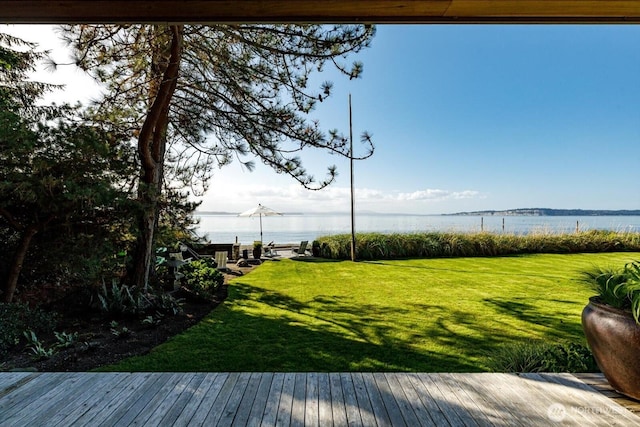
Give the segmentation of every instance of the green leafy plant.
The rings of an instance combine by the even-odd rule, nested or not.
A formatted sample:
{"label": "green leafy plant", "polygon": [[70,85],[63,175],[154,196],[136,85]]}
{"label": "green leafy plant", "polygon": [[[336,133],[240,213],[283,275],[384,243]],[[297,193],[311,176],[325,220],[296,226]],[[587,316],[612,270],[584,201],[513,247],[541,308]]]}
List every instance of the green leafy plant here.
{"label": "green leafy plant", "polygon": [[106,314],[114,317],[133,316],[144,316],[150,313],[158,312],[164,315],[175,315],[182,312],[182,301],[172,296],[161,291],[157,291],[150,288],[148,292],[144,293],[140,292],[137,287],[130,287],[126,285],[121,285],[114,281],[109,289],[104,282],[100,290],[97,295],[97,306],[99,310]]}
{"label": "green leafy plant", "polygon": [[146,297],[150,305],[147,311],[154,310],[157,316],[161,316],[168,315],[173,316],[183,312],[182,305],[184,301],[183,299],[173,297],[172,295],[165,293],[158,293],[156,294],[147,294]]}
{"label": "green leafy plant", "polygon": [[623,268],[605,267],[593,267],[592,269],[582,272],[580,280],[591,287],[596,293],[601,302],[616,308],[624,309],[627,304],[626,298],[622,297],[619,293],[619,286],[624,283],[626,279]]}
{"label": "green leafy plant", "polygon": [[181,270],[184,275],[183,282],[185,287],[193,292],[197,295],[204,298],[212,298],[217,290],[224,282],[224,276],[215,268],[215,262],[211,259],[199,259],[183,266]]}
{"label": "green leafy plant", "polygon": [[59,348],[68,348],[74,346],[78,339],[78,332],[73,333],[61,332],[54,332],[57,342],[56,346]]}
{"label": "green leafy plant", "polygon": [[99,303],[99,307],[102,312],[112,315],[120,316],[125,315],[137,315],[143,313],[150,305],[148,300],[133,287],[131,288],[126,285],[120,285],[114,280],[109,290],[103,281],[101,290],[97,296]]}
{"label": "green leafy plant", "polygon": [[142,320],[142,324],[148,326],[156,326],[160,324],[163,318],[162,314],[159,313],[155,316],[149,315]]}
{"label": "green leafy plant", "polygon": [[111,334],[115,336],[117,339],[121,339],[129,337],[132,334],[131,330],[126,327],[120,327],[118,323],[119,322],[113,321],[111,322],[110,323],[110,330]]}
{"label": "green leafy plant", "polygon": [[14,304],[0,303],[0,358],[11,348],[17,345],[25,332],[34,331],[34,333],[43,333],[51,330],[56,327],[57,317],[54,313],[49,313],[37,308],[31,308],[25,304]]}
{"label": "green leafy plant", "polygon": [[582,273],[581,281],[592,287],[597,294],[598,300],[603,303],[622,310],[629,310],[632,314],[636,322],[640,325],[640,261],[636,261],[625,264],[624,268],[600,267],[595,267]]}
{"label": "green leafy plant", "polygon": [[503,346],[498,348],[490,357],[488,364],[491,370],[498,372],[599,372],[598,367],[588,347],[580,344],[568,343],[528,342],[528,341]]}
{"label": "green leafy plant", "polygon": [[38,343],[34,345],[30,347],[30,348],[34,354],[37,359],[46,359],[51,357],[55,353],[55,349],[53,347],[48,349],[47,349],[40,343]]}
{"label": "green leafy plant", "polygon": [[23,334],[27,340],[28,345],[27,348],[31,350],[34,354],[37,359],[45,359],[51,357],[55,352],[54,346],[48,349],[41,343],[37,337],[36,333],[33,331],[25,331]]}
{"label": "green leafy plant", "polygon": [[32,346],[40,343],[35,332],[31,330],[27,331],[24,331],[23,334],[27,341],[27,345]]}
{"label": "green leafy plant", "polygon": [[637,323],[640,324],[640,262],[637,261],[626,264],[625,269],[626,282],[619,287],[621,292],[624,292],[630,302],[630,308],[633,316]]}

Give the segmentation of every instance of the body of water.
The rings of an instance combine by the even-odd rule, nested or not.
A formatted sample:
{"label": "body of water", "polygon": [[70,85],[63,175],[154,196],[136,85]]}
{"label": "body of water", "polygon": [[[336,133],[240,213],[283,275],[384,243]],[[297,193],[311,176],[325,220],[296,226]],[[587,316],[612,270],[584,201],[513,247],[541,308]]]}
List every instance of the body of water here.
{"label": "body of water", "polygon": [[[534,232],[547,233],[574,233],[577,226],[579,230],[603,229],[624,232],[640,232],[640,216],[484,216],[397,215],[389,214],[357,214],[356,219],[356,232],[406,233],[440,231],[459,232],[478,232],[482,230],[497,233],[529,234]],[[297,215],[271,216],[262,218],[263,238],[264,243],[273,241],[277,244],[298,243],[303,240],[311,241],[320,236],[349,233],[351,229],[350,214],[303,214]],[[260,240],[260,219],[256,217],[240,217],[236,215],[214,214],[197,214],[200,223],[196,233],[200,236],[206,236],[207,240],[217,243],[232,243],[236,241],[243,244],[250,244],[255,240]]]}

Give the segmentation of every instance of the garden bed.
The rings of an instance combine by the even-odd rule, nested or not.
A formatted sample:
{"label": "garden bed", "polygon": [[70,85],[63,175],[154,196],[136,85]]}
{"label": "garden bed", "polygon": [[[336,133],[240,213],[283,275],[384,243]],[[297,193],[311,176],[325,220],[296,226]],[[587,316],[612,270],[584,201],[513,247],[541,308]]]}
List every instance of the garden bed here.
{"label": "garden bed", "polygon": [[[199,322],[225,299],[227,294],[227,280],[251,270],[251,267],[243,268],[234,267],[233,271],[225,274],[225,284],[218,291],[214,299],[204,300],[190,295],[182,289],[176,296],[184,300],[182,307],[183,312],[177,315],[163,317],[152,324],[143,322],[138,318],[106,319],[98,313],[87,310],[74,310],[70,304],[55,307],[55,311],[60,315],[56,330],[68,334],[77,334],[77,340],[71,347],[57,350],[50,357],[38,358],[25,344],[14,347],[0,363],[0,371],[15,370],[25,370],[59,372],[75,372],[88,371],[118,362],[132,356],[146,354],[155,347]],[[45,349],[55,346],[57,341],[53,333],[37,337]]]}

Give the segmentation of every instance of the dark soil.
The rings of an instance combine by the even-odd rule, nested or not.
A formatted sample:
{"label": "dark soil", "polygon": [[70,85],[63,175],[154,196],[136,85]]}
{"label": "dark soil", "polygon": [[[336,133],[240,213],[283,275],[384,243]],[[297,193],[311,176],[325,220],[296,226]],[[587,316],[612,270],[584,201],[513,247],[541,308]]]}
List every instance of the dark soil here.
{"label": "dark soil", "polygon": [[[80,372],[92,370],[103,366],[113,364],[128,357],[146,354],[155,347],[197,323],[223,302],[227,295],[227,283],[229,279],[250,271],[252,267],[235,268],[225,275],[225,283],[212,300],[204,300],[193,297],[182,288],[176,296],[184,300],[183,312],[174,316],[164,316],[157,324],[151,325],[143,323],[141,319],[125,318],[116,320],[117,326],[112,325],[113,319],[107,319],[96,312],[76,311],[67,305],[67,309],[56,307],[56,312],[61,316],[55,331],[65,332],[69,334],[77,333],[77,342],[69,348],[56,351],[51,357],[39,359],[26,346],[19,346],[13,349],[0,364],[0,370],[26,370],[56,372]],[[38,337],[45,348],[50,348],[57,342],[53,333],[49,336]]]}

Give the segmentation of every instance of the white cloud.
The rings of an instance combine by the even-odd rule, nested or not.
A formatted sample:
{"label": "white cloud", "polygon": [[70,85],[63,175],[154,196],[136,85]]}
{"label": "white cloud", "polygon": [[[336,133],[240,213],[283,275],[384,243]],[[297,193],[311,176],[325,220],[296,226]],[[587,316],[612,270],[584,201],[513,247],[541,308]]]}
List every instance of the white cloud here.
{"label": "white cloud", "polygon": [[417,191],[410,193],[399,193],[397,197],[399,201],[410,200],[441,201],[443,200],[458,199],[467,199],[478,198],[482,195],[477,191],[470,190],[460,191],[453,191],[438,189],[427,189],[425,190]]}
{"label": "white cloud", "polygon": [[[215,194],[205,196],[200,210],[239,212],[261,203],[274,209],[285,212],[319,212],[348,211],[350,207],[350,189],[346,187],[330,186],[322,190],[317,191],[307,190],[296,184],[281,187],[258,184],[239,184],[218,189]],[[390,213],[399,212],[422,212],[431,205],[435,209],[435,205],[441,206],[443,202],[467,199],[480,199],[485,197],[480,191],[471,190],[455,191],[439,189],[427,189],[410,192],[385,191],[367,188],[355,188],[356,203],[359,208],[373,211]]]}

